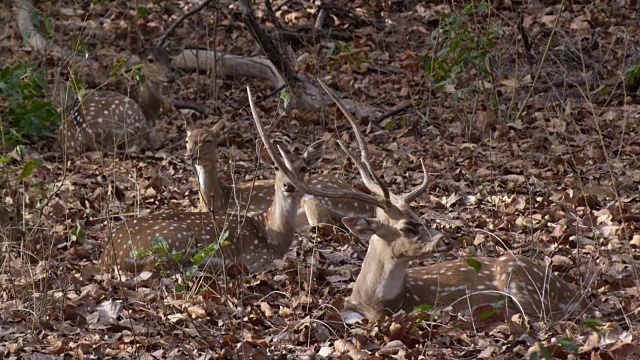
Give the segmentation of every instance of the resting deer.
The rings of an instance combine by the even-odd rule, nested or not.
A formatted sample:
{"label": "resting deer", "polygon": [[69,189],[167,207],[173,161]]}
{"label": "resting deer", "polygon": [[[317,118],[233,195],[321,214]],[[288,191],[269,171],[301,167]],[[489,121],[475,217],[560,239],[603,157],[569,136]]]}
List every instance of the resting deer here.
{"label": "resting deer", "polygon": [[[384,183],[375,176],[368,159],[367,147],[354,118],[327,86],[319,83],[343,112],[354,131],[361,155],[359,160],[341,143],[340,145],[357,167],[364,182],[374,195],[360,193],[313,188],[296,179],[292,173],[285,171],[294,185],[303,191],[318,196],[330,196],[348,197],[372,204],[377,208],[375,217],[346,217],[341,221],[357,236],[370,239],[368,251],[350,297],[346,299],[343,313],[347,321],[352,322],[364,318],[376,320],[383,316],[400,310],[411,311],[418,305],[451,306],[457,311],[463,311],[480,304],[490,303],[496,306],[519,310],[532,317],[557,319],[571,311],[584,309],[586,305],[571,286],[539,265],[521,256],[506,256],[496,259],[483,257],[473,259],[481,266],[477,273],[466,261],[450,261],[434,265],[408,269],[409,261],[452,248],[457,245],[441,233],[426,226],[410,207],[410,203],[428,188],[428,176],[423,163],[424,182],[417,188],[402,196],[390,193]],[[268,148],[269,154],[274,155],[274,150]],[[275,157],[276,165],[280,161]]]}
{"label": "resting deer", "polygon": [[[249,213],[266,211],[271,204],[274,194],[274,180],[260,180],[241,183],[231,186],[224,184],[219,180],[216,167],[217,161],[217,145],[221,137],[221,132],[224,127],[224,122],[220,121],[210,129],[197,128],[191,123],[187,123],[187,135],[186,139],[187,153],[193,162],[198,176],[200,203],[197,211],[207,212],[234,210],[238,206],[241,212],[247,209]],[[298,209],[297,228],[312,226],[323,223],[340,224],[343,217],[356,215],[365,216],[374,216],[374,207],[366,203],[344,199],[304,196]],[[351,185],[340,179],[327,175],[310,175],[304,181],[314,187],[352,189]]]}
{"label": "resting deer", "polygon": [[[137,259],[131,256],[132,250],[141,249],[152,250],[154,238],[161,237],[165,239],[169,253],[174,251],[182,253],[182,259],[188,259],[195,251],[218,241],[224,231],[228,231],[227,244],[222,246],[206,262],[216,265],[230,262],[245,265],[249,272],[257,272],[269,269],[274,259],[282,258],[289,249],[293,240],[298,205],[302,195],[290,182],[280,169],[276,168],[275,182],[273,182],[274,192],[270,206],[265,212],[251,214],[245,217],[234,214],[218,214],[193,212],[160,214],[124,222],[116,231],[103,253],[100,263],[103,269],[116,265],[129,272],[137,272],[154,269],[155,255]],[[309,146],[301,158],[293,157],[290,162],[286,157],[283,164],[291,174],[302,175],[304,170],[322,159],[324,152],[325,141],[321,140]]]}
{"label": "resting deer", "polygon": [[[58,141],[61,146],[74,152],[123,150],[127,152],[136,152],[149,149],[155,149],[159,147],[161,141],[156,132],[156,123],[163,100],[162,84],[173,82],[175,78],[172,68],[171,56],[168,50],[163,47],[151,47],[142,52],[141,59],[143,63],[142,72],[144,76],[144,82],[136,95],[136,100],[117,92],[92,90],[84,98],[75,100],[70,107],[70,116],[63,119],[63,123],[58,133]],[[172,53],[181,50],[181,46],[172,47]]]}

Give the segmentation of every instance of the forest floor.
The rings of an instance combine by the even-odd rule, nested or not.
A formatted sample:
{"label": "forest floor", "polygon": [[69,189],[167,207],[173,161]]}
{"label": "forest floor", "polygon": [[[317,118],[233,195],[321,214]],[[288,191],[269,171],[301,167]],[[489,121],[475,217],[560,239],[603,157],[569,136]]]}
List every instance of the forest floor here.
{"label": "forest floor", "polygon": [[[123,216],[190,210],[198,203],[195,175],[185,155],[186,117],[205,127],[226,120],[219,170],[227,183],[273,177],[273,170],[264,167],[256,174],[255,132],[246,97],[247,84],[261,98],[275,90],[254,79],[220,79],[211,74],[182,73],[165,92],[166,97],[205,104],[215,109],[214,117],[164,106],[159,122],[166,139],[159,150],[137,155],[89,154],[62,154],[49,138],[3,154],[2,204],[18,211],[26,236],[14,241],[4,238],[0,271],[0,357],[34,359],[69,357],[86,358],[379,358],[440,359],[489,358],[630,359],[640,357],[640,289],[637,262],[640,257],[640,167],[640,101],[632,80],[638,69],[638,17],[625,1],[574,1],[568,9],[531,2],[502,1],[498,7],[413,1],[336,1],[325,26],[343,29],[354,39],[349,42],[325,39],[292,43],[291,60],[299,74],[319,78],[347,98],[375,106],[384,113],[403,106],[403,110],[383,120],[362,123],[374,170],[397,194],[421,183],[420,159],[424,160],[431,177],[430,188],[413,205],[427,224],[466,244],[448,257],[497,256],[510,252],[535,259],[576,287],[588,300],[591,309],[558,323],[518,317],[475,325],[469,317],[447,311],[413,314],[399,313],[376,322],[347,326],[337,313],[359,272],[368,243],[330,226],[297,234],[293,247],[276,269],[251,276],[186,278],[165,273],[122,283],[107,279],[95,266],[108,238]],[[147,38],[156,39],[185,10],[170,2],[137,1],[140,11],[128,2],[100,2],[77,9],[74,0],[37,4],[57,44],[70,50],[80,37],[91,55],[108,70],[126,55],[127,24],[138,14]],[[337,139],[353,140],[343,116],[332,106],[323,114],[293,113],[280,118],[278,95],[258,101],[260,114],[275,124],[270,137],[298,152],[317,139],[327,139],[328,152],[316,172],[331,173],[359,185],[358,173],[336,144]],[[227,4],[224,12],[210,7],[187,19],[182,26],[190,44],[244,56],[263,54],[235,8]],[[60,112],[64,104],[52,93],[69,82],[69,70],[51,59],[42,59],[25,46],[12,16],[12,4],[3,2],[0,11],[8,35],[0,40],[0,61],[5,67],[27,62],[37,63],[51,86],[51,101]],[[280,25],[295,32],[313,25],[318,7],[302,1],[273,1]],[[261,23],[274,28],[261,1],[253,9]],[[122,89],[122,81],[109,80],[102,88]],[[443,260],[426,259],[411,266]],[[5,133],[10,119],[3,118]]]}

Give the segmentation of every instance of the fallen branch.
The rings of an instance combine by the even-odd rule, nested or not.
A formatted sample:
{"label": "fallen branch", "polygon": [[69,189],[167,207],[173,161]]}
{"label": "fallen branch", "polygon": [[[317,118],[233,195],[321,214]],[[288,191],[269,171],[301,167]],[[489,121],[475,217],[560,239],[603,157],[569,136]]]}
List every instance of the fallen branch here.
{"label": "fallen branch", "polygon": [[410,103],[398,107],[387,112],[376,118],[375,123],[378,124],[387,118],[395,115],[399,113],[412,108],[414,104]]}
{"label": "fallen branch", "polygon": [[[217,52],[204,50],[185,49],[182,53],[173,57],[174,63],[177,68],[186,71],[195,71],[202,72],[215,71],[217,76],[231,78],[246,77],[262,79],[268,81],[273,88],[282,88],[287,85],[285,80],[270,60],[263,57],[245,57]],[[217,68],[213,69],[214,63]]]}
{"label": "fallen branch", "polygon": [[186,109],[193,110],[199,113],[206,115],[215,115],[215,109],[206,105],[193,102],[189,101],[185,101],[176,99],[172,99],[172,104],[178,109]]}
{"label": "fallen branch", "polygon": [[16,10],[16,19],[18,27],[23,39],[27,40],[27,44],[32,50],[36,51],[42,55],[50,55],[57,58],[63,58],[67,57],[66,52],[62,50],[59,46],[43,37],[33,25],[31,20],[32,14],[39,11],[33,6],[30,0],[15,0],[14,3]]}

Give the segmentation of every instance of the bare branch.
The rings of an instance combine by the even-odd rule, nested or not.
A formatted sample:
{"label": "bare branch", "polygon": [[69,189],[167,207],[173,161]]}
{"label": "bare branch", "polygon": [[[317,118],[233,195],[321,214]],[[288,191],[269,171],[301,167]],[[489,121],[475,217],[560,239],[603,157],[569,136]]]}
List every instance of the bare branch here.
{"label": "bare branch", "polygon": [[209,4],[213,0],[205,0],[187,12],[181,15],[167,30],[157,42],[157,46],[159,47],[163,46],[165,42],[168,38],[172,36],[178,26],[185,20],[189,17],[196,13],[200,11]]}

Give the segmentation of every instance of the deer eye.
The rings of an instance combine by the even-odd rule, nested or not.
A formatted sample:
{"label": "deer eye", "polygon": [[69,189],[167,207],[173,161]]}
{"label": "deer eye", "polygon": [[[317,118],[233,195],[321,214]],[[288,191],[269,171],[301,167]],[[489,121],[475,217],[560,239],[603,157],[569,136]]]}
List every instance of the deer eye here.
{"label": "deer eye", "polygon": [[306,173],[308,169],[306,166],[302,166],[300,169],[300,170],[302,173]]}
{"label": "deer eye", "polygon": [[273,167],[275,171],[279,171],[279,167],[276,165],[273,166]]}
{"label": "deer eye", "polygon": [[147,63],[152,64],[153,64],[155,60],[151,57],[147,59]]}
{"label": "deer eye", "polygon": [[401,232],[408,234],[409,234],[414,237],[419,235],[419,229],[418,229],[414,227],[403,227],[401,230]]}

